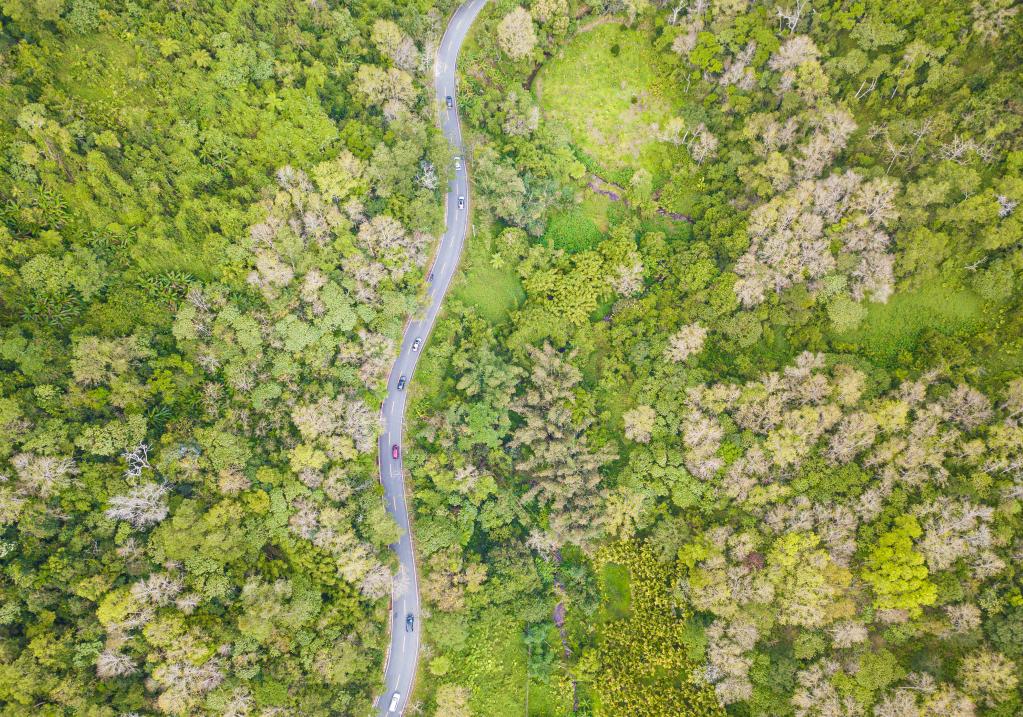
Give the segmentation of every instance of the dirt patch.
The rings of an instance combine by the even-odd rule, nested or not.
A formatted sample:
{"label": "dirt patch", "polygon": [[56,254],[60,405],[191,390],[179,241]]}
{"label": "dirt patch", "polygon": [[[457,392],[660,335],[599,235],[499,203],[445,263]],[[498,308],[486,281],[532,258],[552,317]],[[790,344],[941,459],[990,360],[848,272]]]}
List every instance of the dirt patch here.
{"label": "dirt patch", "polygon": [[537,63],[523,84],[523,87],[528,91],[532,91],[534,82],[537,80],[539,72],[543,67],[547,60],[551,57],[550,53],[545,52],[543,60],[541,62]]}
{"label": "dirt patch", "polygon": [[577,29],[576,34],[581,34],[600,26],[610,24],[625,24],[627,23],[626,19],[618,16],[602,16],[590,20],[587,22],[580,25]]}

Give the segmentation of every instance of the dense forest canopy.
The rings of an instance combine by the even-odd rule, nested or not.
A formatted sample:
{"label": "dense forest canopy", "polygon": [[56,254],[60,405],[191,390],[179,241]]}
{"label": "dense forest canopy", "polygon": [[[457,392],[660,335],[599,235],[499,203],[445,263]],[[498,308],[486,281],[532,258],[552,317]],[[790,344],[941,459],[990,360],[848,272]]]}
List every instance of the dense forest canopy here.
{"label": "dense forest canopy", "polygon": [[[1023,711],[1023,59],[1023,14],[1014,0],[599,0],[493,0],[483,11],[461,56],[458,104],[465,126],[474,215],[460,277],[415,375],[407,432],[425,638],[411,713],[445,716],[1013,717]],[[421,306],[426,266],[442,226],[442,188],[451,176],[451,151],[435,126],[432,58],[453,2],[0,0],[0,702],[6,715],[365,715],[381,685],[389,594],[410,588],[387,549],[399,532],[382,505],[375,458],[383,384],[407,318]]]}
{"label": "dense forest canopy", "polygon": [[431,613],[421,705],[439,715],[721,715],[773,717],[911,717],[1017,715],[1023,708],[1023,522],[1023,312],[1020,305],[1023,234],[1023,12],[1010,0],[947,2],[682,0],[662,2],[501,1],[488,4],[463,55],[459,102],[474,131],[469,159],[479,210],[461,284],[418,375],[415,465],[416,531]]}
{"label": "dense forest canopy", "polygon": [[382,388],[405,318],[416,308],[426,262],[442,225],[440,192],[451,153],[434,126],[431,61],[448,5],[376,2],[5,0],[0,5],[0,630],[0,711],[9,715],[364,714],[380,686],[394,564],[387,548],[399,530],[384,511],[375,474],[377,415]]}

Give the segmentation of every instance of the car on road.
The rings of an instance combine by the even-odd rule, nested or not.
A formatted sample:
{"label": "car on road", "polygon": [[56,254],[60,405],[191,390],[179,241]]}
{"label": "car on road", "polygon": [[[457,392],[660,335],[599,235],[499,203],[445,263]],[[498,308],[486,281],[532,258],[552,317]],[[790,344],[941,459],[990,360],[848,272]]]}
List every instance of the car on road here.
{"label": "car on road", "polygon": [[400,456],[400,449],[398,444],[393,444],[391,450],[392,458],[397,460]]}
{"label": "car on road", "polygon": [[461,157],[459,156],[455,156],[454,159],[454,167],[456,171],[460,171],[462,168],[462,164]]}
{"label": "car on road", "polygon": [[465,205],[465,200],[464,196],[459,196],[457,200],[457,205],[459,210],[460,210],[464,209]]}
{"label": "car on road", "polygon": [[453,98],[449,95],[447,96],[446,97],[446,105],[448,109],[453,108]]}
{"label": "car on road", "polygon": [[421,338],[417,337],[412,344],[411,349],[414,352],[418,352],[419,348],[420,348],[422,343]]}
{"label": "car on road", "polygon": [[407,382],[407,379],[405,375],[401,375],[397,383],[397,390],[404,390]]}
{"label": "car on road", "polygon": [[399,692],[395,692],[392,697],[389,706],[388,712],[396,712],[401,696]]}
{"label": "car on road", "polygon": [[405,624],[406,628],[406,632],[414,632],[414,615],[411,613],[407,613]]}

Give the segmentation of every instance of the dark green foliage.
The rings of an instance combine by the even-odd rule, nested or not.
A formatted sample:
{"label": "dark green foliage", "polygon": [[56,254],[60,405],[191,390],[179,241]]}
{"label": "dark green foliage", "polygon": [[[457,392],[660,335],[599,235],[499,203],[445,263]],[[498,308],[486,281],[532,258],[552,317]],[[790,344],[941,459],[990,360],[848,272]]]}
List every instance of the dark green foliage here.
{"label": "dark green foliage", "polygon": [[594,248],[601,238],[600,230],[592,220],[585,214],[577,210],[557,214],[553,216],[548,224],[545,238],[554,249],[561,249],[571,253]]}

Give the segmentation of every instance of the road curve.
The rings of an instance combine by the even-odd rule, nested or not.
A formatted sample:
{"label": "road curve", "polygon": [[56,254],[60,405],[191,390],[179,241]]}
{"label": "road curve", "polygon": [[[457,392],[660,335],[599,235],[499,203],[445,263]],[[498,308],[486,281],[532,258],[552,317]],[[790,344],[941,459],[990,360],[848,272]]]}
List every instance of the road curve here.
{"label": "road curve", "polygon": [[[417,668],[420,643],[420,598],[404,482],[402,458],[392,458],[392,446],[402,446],[403,424],[407,400],[407,382],[411,380],[419,356],[434,325],[450,282],[457,267],[467,232],[470,202],[468,179],[463,165],[449,184],[446,199],[446,229],[437,251],[428,292],[429,306],[418,314],[406,327],[398,357],[388,378],[388,391],[382,405],[383,430],[378,445],[380,473],[387,509],[404,532],[400,541],[393,546],[407,580],[405,593],[392,596],[389,652],[385,664],[385,690],[376,703],[381,717],[394,717],[403,713],[409,699]],[[435,87],[440,115],[440,126],[446,138],[461,156],[463,146],[457,106],[449,110],[444,102],[447,96],[455,97],[455,68],[460,48],[474,20],[487,0],[468,0],[453,13],[438,49],[435,65]],[[414,616],[414,631],[406,631],[406,617],[409,613]],[[405,390],[398,390],[397,385],[402,376],[406,378]],[[395,693],[398,697],[396,709],[390,709]],[[411,348],[418,339],[421,343],[417,352]],[[459,197],[464,197],[464,207],[459,208]]]}

